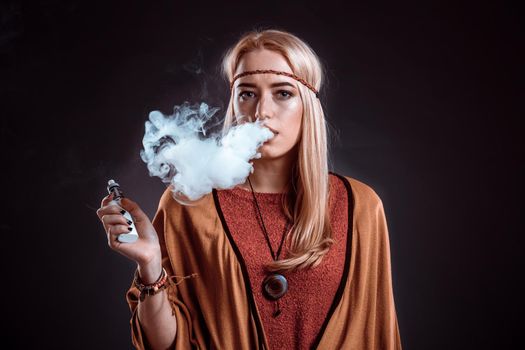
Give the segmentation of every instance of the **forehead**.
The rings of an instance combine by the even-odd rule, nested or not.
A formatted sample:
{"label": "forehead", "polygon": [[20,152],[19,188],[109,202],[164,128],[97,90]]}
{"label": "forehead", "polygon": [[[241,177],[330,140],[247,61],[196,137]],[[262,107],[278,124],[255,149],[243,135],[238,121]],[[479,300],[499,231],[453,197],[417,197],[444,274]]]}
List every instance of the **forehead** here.
{"label": "forehead", "polygon": [[[293,73],[285,58],[279,53],[274,51],[263,49],[249,52],[243,55],[238,65],[234,75],[236,75],[243,72],[257,70],[270,70],[283,71],[289,73]],[[242,82],[265,82],[286,81],[295,83],[293,79],[282,75],[272,74],[255,74],[244,76],[238,79],[236,83],[238,84]]]}

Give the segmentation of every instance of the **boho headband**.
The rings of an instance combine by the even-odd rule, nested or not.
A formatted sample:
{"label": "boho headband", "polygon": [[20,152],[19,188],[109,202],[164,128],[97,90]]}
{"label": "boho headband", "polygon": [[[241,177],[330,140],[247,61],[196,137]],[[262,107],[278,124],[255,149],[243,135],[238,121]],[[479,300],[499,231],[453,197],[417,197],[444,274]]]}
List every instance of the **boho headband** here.
{"label": "boho headband", "polygon": [[283,75],[294,79],[298,81],[314,92],[317,98],[319,98],[319,94],[317,90],[310,84],[303,79],[291,73],[281,71],[269,70],[255,70],[251,71],[246,71],[242,73],[235,75],[230,84],[230,90],[234,89],[233,88],[234,83],[238,78],[249,75],[258,74],[272,73],[273,74]]}

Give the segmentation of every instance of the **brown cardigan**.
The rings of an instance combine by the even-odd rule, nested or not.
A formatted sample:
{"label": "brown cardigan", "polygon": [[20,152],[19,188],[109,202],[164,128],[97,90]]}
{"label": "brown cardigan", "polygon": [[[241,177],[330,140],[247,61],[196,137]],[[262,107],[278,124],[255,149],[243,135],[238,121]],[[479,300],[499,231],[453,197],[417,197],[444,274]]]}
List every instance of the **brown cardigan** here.
{"label": "brown cardigan", "polygon": [[[183,206],[173,200],[169,186],[161,198],[158,210],[153,220],[161,244],[164,266],[170,275],[185,276],[197,273],[197,278],[187,279],[169,289],[169,295],[177,321],[176,349],[269,349],[266,335],[262,326],[259,311],[255,303],[246,265],[228,229],[219,204],[216,190],[204,197],[194,206]],[[401,345],[392,289],[390,254],[387,224],[381,199],[369,186],[355,179],[331,173],[343,179],[348,195],[349,229],[352,239],[347,239],[346,260],[340,285],[317,340],[317,349],[401,349]],[[133,345],[139,349],[150,349],[137,316],[138,290],[132,286],[125,295],[132,314],[130,321]]]}

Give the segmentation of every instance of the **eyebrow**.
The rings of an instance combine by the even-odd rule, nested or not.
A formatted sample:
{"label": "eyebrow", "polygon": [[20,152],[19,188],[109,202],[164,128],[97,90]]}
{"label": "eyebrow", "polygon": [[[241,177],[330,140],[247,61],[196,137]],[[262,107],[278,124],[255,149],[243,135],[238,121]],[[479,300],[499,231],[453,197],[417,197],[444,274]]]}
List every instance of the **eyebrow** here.
{"label": "eyebrow", "polygon": [[[289,86],[293,88],[295,88],[296,87],[292,84],[288,82],[277,82],[279,83],[274,83],[269,86],[272,87]],[[238,87],[248,87],[255,88],[256,86],[255,84],[249,83],[241,83],[236,86]]]}

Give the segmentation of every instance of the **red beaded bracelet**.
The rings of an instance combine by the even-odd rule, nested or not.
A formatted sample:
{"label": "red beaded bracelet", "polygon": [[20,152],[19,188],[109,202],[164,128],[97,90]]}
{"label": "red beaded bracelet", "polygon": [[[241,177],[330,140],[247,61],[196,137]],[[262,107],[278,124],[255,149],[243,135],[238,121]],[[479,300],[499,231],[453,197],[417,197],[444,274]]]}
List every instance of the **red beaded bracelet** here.
{"label": "red beaded bracelet", "polygon": [[[169,284],[177,285],[187,278],[195,278],[199,275],[197,273],[193,273],[187,276],[169,276],[163,267],[161,274],[155,282],[151,284],[145,284],[141,281],[138,272],[137,268],[134,275],[133,284],[140,292],[139,299],[142,302],[146,298],[144,297],[154,295],[167,288]],[[170,278],[181,278],[181,280],[175,283]]]}
{"label": "red beaded bracelet", "polygon": [[134,285],[140,292],[139,300],[144,302],[146,295],[154,295],[165,289],[167,287],[167,283],[168,278],[166,270],[163,267],[160,277],[154,283],[150,284],[145,284],[141,281],[138,272],[138,268],[135,272],[133,283]]}

